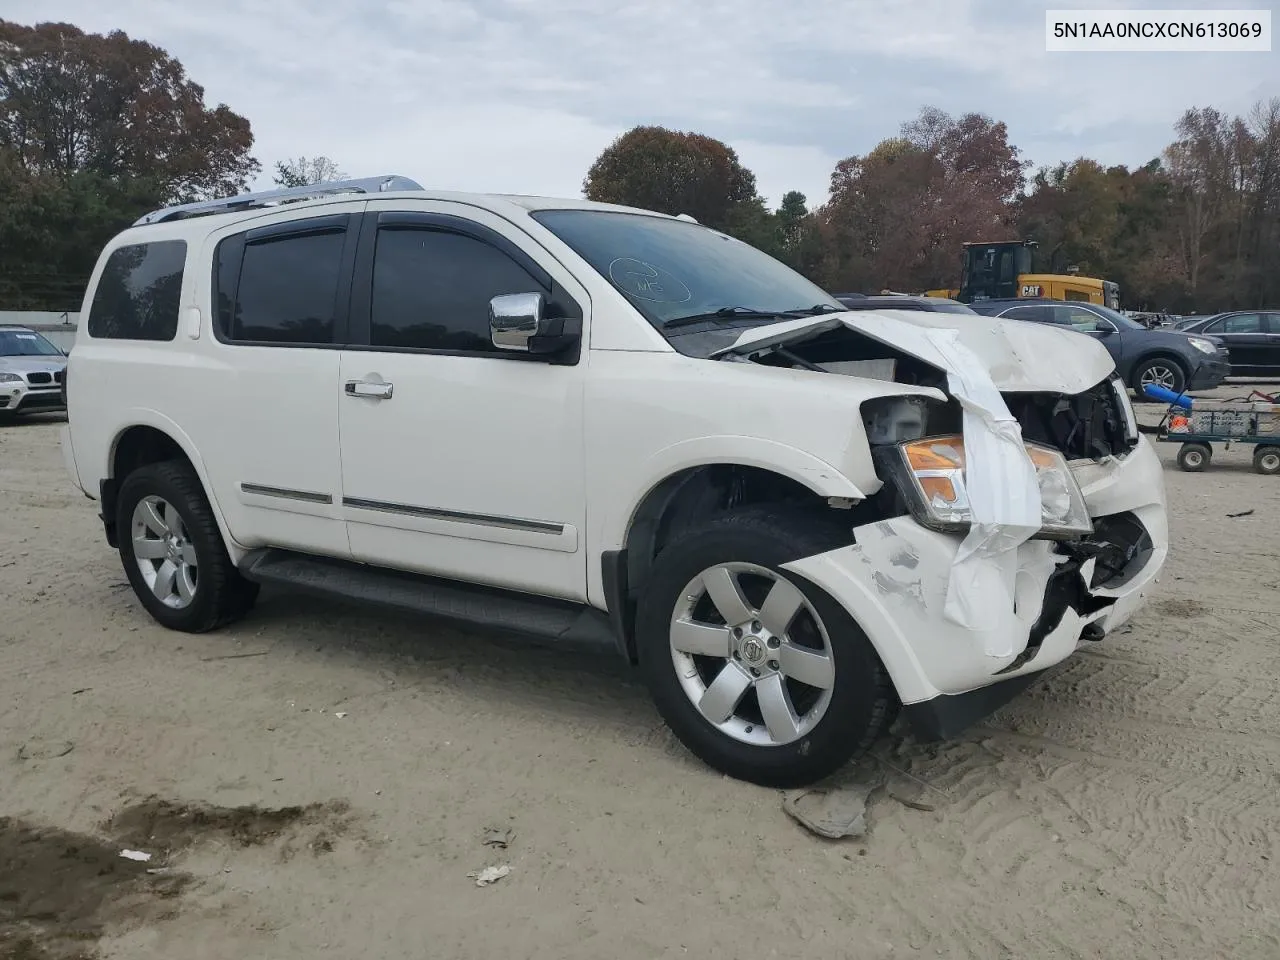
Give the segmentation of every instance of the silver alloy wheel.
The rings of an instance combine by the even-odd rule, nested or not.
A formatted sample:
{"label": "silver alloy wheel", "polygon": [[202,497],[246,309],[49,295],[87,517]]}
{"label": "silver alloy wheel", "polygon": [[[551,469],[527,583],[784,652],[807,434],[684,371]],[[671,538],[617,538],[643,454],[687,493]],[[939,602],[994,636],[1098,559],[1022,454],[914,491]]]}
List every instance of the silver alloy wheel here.
{"label": "silver alloy wheel", "polygon": [[1178,379],[1178,372],[1166,364],[1156,363],[1143,370],[1140,380],[1140,386],[1156,385],[1172,391]]}
{"label": "silver alloy wheel", "polygon": [[1184,462],[1187,466],[1195,468],[1200,467],[1204,462],[1204,454],[1199,450],[1188,450],[1184,455]]}
{"label": "silver alloy wheel", "polygon": [[198,584],[198,577],[196,553],[181,517],[176,509],[160,496],[148,495],[138,502],[132,514],[131,535],[134,557],[142,577],[157,599],[173,609],[184,609],[194,600]]}
{"label": "silver alloy wheel", "polygon": [[[703,571],[685,587],[671,618],[669,636],[673,663],[683,691],[708,722],[733,739],[756,746],[776,746],[794,742],[811,732],[829,707],[836,673],[830,640],[819,615],[794,583],[766,568],[746,563],[723,563]],[[749,579],[755,595],[750,599],[740,577]]]}
{"label": "silver alloy wheel", "polygon": [[1259,465],[1264,471],[1273,472],[1280,468],[1280,454],[1269,452],[1259,458]]}

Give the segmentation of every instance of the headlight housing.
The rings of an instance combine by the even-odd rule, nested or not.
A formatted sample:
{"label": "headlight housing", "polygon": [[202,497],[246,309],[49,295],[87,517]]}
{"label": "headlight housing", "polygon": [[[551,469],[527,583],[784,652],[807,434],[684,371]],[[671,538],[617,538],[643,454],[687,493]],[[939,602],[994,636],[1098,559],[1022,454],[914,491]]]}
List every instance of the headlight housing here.
{"label": "headlight housing", "polygon": [[22,382],[23,379],[21,375],[7,372],[0,372],[0,383],[17,382]]}
{"label": "headlight housing", "polygon": [[1111,384],[1121,410],[1121,414],[1123,418],[1126,438],[1130,443],[1136,443],[1140,435],[1139,424],[1129,396],[1128,386],[1117,376],[1112,378]]}
{"label": "headlight housing", "polygon": [[[967,531],[972,524],[972,513],[966,486],[964,445],[961,434],[932,437],[900,443],[887,452],[893,471],[915,519],[924,526],[941,531]],[[1065,459],[1059,451],[1029,441],[1024,447],[1035,468],[1042,501],[1042,527],[1035,536],[1041,539],[1073,539],[1093,533],[1093,526],[1082,493]]]}
{"label": "headlight housing", "polygon": [[1194,337],[1189,338],[1190,345],[1206,354],[1213,355],[1217,353],[1217,346],[1212,342],[1205,339]]}

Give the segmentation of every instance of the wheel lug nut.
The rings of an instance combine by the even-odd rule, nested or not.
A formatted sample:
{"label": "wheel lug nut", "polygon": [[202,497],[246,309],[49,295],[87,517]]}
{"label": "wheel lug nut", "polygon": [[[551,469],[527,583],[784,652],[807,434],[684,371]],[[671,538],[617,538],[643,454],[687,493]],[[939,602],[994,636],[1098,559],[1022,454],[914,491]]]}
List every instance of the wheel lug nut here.
{"label": "wheel lug nut", "polygon": [[767,642],[768,646],[773,649],[777,649],[780,645],[780,640],[776,637],[770,637]]}
{"label": "wheel lug nut", "polygon": [[735,650],[733,653],[733,658],[736,660],[741,660],[741,655],[740,651]]}
{"label": "wheel lug nut", "polygon": [[768,663],[769,668],[773,670],[779,670],[779,662],[775,660],[770,660]]}
{"label": "wheel lug nut", "polygon": [[732,629],[732,634],[735,639],[741,639],[743,632],[742,627],[736,627]]}
{"label": "wheel lug nut", "polygon": [[750,671],[754,677],[760,677],[760,671],[756,668],[752,667]]}
{"label": "wheel lug nut", "polygon": [[752,622],[752,628],[753,632],[759,632],[762,627],[761,623],[757,620]]}

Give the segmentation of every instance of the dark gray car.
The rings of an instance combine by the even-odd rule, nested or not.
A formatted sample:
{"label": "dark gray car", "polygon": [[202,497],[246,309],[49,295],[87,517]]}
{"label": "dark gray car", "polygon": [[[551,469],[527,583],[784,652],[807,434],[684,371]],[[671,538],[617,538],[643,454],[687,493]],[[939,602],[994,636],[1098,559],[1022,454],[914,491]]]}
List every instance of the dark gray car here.
{"label": "dark gray car", "polygon": [[1148,329],[1118,312],[1097,304],[1024,297],[1020,299],[976,301],[969,306],[976,312],[988,315],[1070,327],[1101,342],[1113,357],[1119,374],[1141,397],[1144,384],[1156,384],[1177,392],[1192,389],[1208,389],[1219,385],[1231,371],[1226,345],[1216,337],[1166,329]]}
{"label": "dark gray car", "polygon": [[1248,310],[1226,312],[1200,319],[1180,329],[1185,333],[1211,336],[1224,342],[1229,352],[1232,376],[1280,376],[1280,310]]}

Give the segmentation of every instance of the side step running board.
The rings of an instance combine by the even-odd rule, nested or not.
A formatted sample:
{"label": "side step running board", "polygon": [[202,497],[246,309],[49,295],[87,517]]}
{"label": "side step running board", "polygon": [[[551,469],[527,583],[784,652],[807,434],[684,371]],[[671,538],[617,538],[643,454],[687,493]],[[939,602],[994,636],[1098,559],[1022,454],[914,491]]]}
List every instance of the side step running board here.
{"label": "side step running board", "polygon": [[241,561],[240,571],[246,578],[256,582],[468,624],[475,627],[549,641],[558,646],[598,651],[603,648],[615,653],[621,648],[608,615],[590,606],[390,570],[352,562],[310,556],[281,550],[254,550]]}

